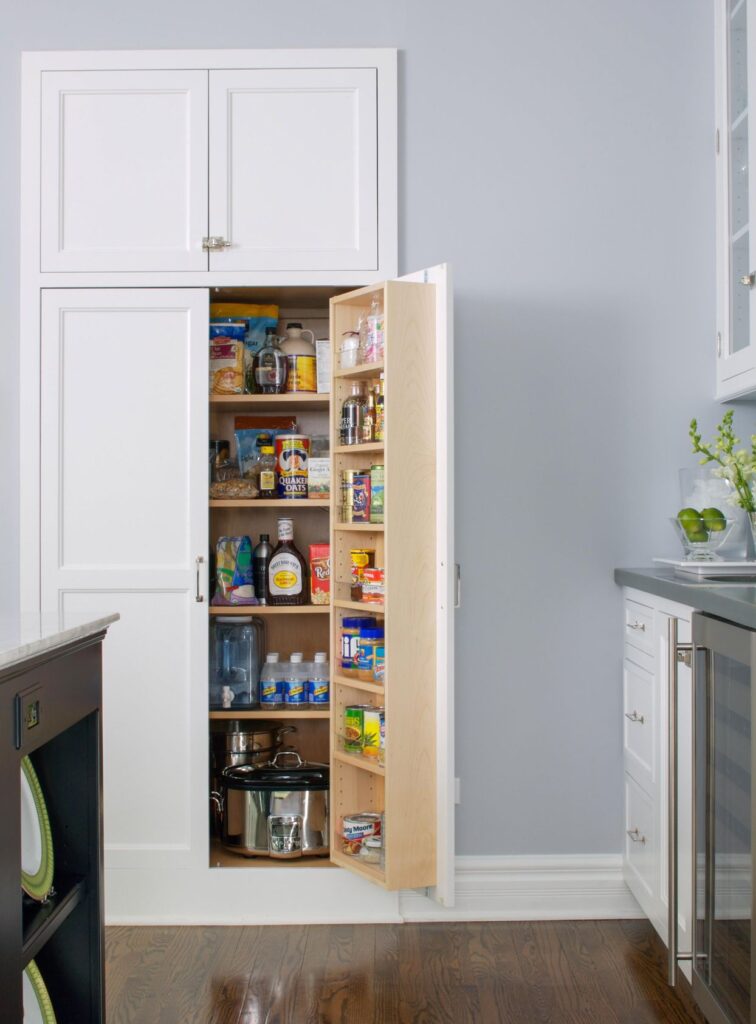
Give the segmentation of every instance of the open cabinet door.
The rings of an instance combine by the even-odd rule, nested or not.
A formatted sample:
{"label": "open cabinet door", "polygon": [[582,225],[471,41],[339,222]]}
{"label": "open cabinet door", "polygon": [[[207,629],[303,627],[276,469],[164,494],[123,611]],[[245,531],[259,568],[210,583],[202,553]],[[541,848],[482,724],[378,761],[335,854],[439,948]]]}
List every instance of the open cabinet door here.
{"label": "open cabinet door", "polygon": [[[382,361],[345,368],[334,366],[332,381],[332,494],[342,494],[344,475],[383,466],[385,497],[382,519],[362,519],[354,502],[354,517],[340,506],[332,518],[332,650],[343,655],[336,658],[332,689],[331,795],[331,860],[391,890],[422,888],[438,901],[451,906],[454,898],[453,614],[455,582],[452,506],[451,311],[446,267],[441,266],[406,278],[360,289],[331,299],[331,336],[335,339],[352,330],[377,301],[383,312],[384,352]],[[339,433],[341,409],[357,381],[373,385],[383,377],[384,437],[360,444],[343,445]],[[343,658],[353,617],[373,615],[384,632],[385,678],[378,681]],[[343,820],[363,811],[382,815],[383,840],[382,861],[356,853]],[[385,570],[384,598],[367,603],[352,591],[352,551],[367,548],[376,566]],[[358,719],[347,726],[346,710],[361,705]]]}

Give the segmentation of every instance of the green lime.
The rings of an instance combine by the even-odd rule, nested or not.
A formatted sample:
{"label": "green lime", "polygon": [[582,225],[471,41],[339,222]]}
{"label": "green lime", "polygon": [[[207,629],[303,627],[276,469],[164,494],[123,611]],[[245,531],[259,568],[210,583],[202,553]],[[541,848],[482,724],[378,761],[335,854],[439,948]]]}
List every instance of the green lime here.
{"label": "green lime", "polygon": [[722,512],[716,508],[706,508],[702,510],[701,517],[706,528],[712,532],[722,532],[726,527],[726,518]]}
{"label": "green lime", "polygon": [[705,529],[704,522],[701,515],[696,509],[688,507],[681,510],[678,514],[677,518],[685,533],[689,540],[696,542],[704,541],[708,539]]}

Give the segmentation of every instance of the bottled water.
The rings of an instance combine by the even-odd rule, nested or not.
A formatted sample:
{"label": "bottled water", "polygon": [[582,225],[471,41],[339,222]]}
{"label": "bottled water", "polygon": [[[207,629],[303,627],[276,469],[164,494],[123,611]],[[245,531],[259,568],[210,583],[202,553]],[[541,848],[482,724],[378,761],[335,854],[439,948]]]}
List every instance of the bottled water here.
{"label": "bottled water", "polygon": [[279,654],[275,652],[267,653],[266,660],[261,671],[259,688],[260,692],[260,705],[266,708],[274,708],[279,707],[283,704],[282,693],[282,670],[284,666],[279,663]]}
{"label": "bottled water", "polygon": [[310,664],[308,702],[314,705],[328,705],[330,701],[330,669],[325,652],[317,652],[314,656],[314,661]]}
{"label": "bottled water", "polygon": [[290,655],[290,660],[283,673],[283,701],[285,705],[290,706],[306,704],[305,688],[307,674],[303,662],[303,653],[295,652]]}

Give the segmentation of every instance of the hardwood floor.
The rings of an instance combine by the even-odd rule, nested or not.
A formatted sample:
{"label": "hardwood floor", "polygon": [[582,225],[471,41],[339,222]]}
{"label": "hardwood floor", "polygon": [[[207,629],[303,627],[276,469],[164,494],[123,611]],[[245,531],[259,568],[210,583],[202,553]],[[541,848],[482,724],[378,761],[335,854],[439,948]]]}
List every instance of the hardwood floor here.
{"label": "hardwood floor", "polygon": [[106,930],[108,1024],[500,1024],[688,1024],[693,1020],[665,981],[664,950],[648,921],[420,924],[364,926],[140,928],[114,927]]}

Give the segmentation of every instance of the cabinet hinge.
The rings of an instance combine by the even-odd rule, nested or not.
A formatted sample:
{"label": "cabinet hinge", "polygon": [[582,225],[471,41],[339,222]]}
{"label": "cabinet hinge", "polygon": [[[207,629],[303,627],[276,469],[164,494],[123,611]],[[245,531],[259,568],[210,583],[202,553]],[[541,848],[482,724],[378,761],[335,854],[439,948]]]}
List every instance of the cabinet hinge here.
{"label": "cabinet hinge", "polygon": [[721,332],[717,332],[716,341],[716,349],[717,357],[720,358],[722,353],[722,343]]}
{"label": "cabinet hinge", "polygon": [[720,133],[719,129],[716,129],[715,136],[715,146],[716,154],[719,155],[720,151]]}
{"label": "cabinet hinge", "polygon": [[455,588],[454,607],[458,609],[461,605],[461,571],[459,563],[455,563]]}

